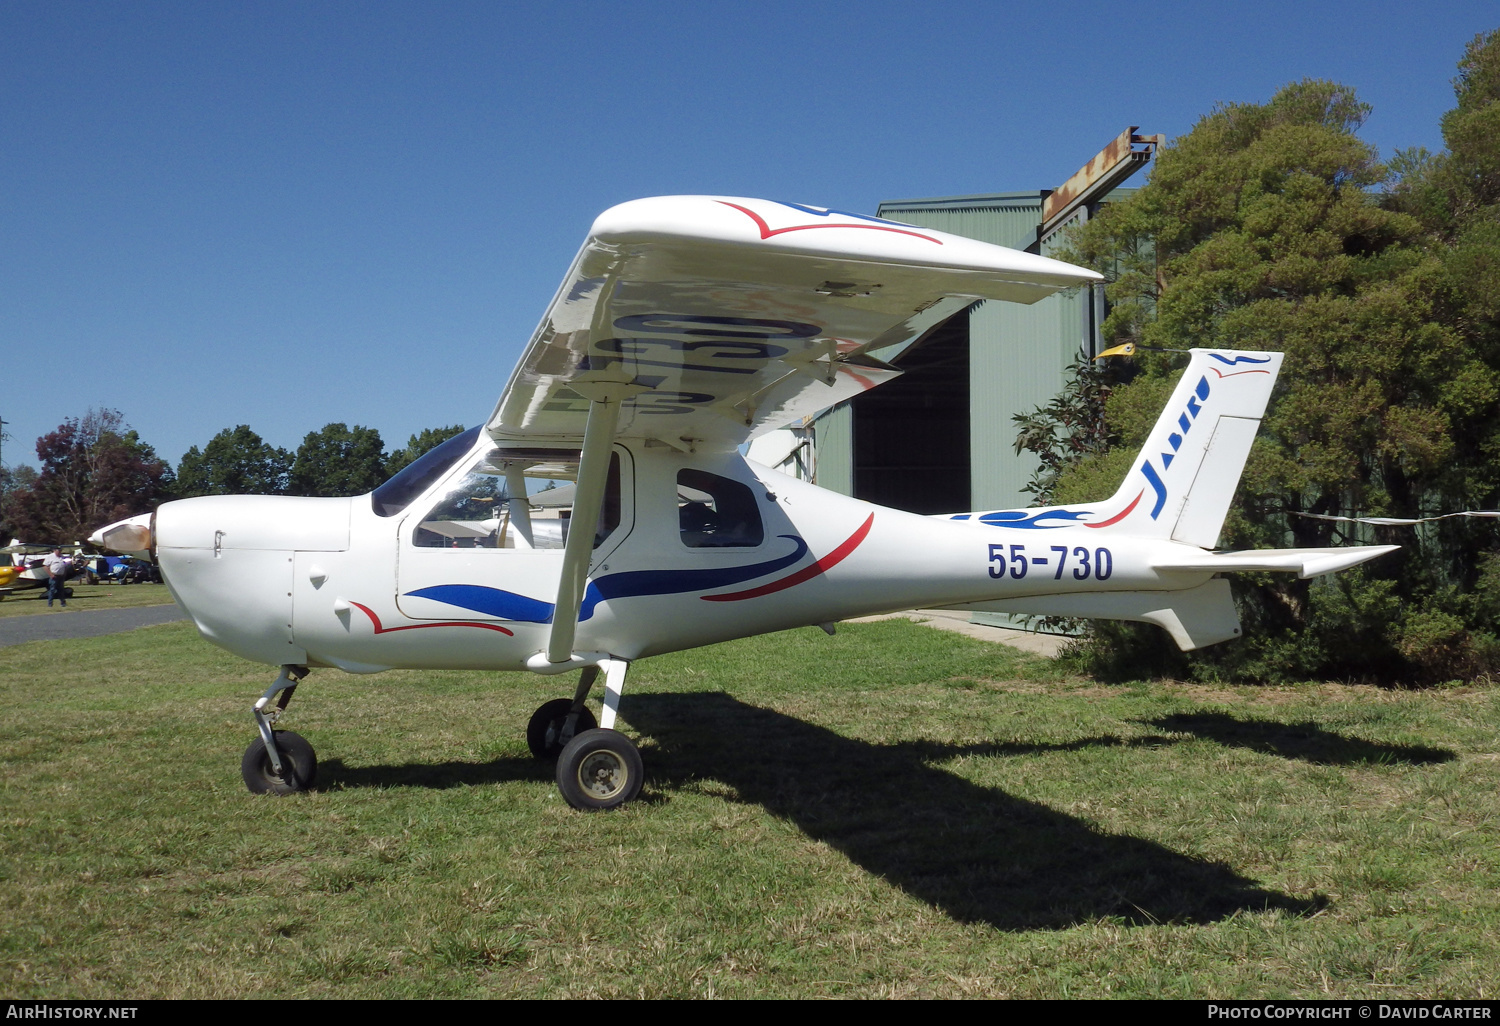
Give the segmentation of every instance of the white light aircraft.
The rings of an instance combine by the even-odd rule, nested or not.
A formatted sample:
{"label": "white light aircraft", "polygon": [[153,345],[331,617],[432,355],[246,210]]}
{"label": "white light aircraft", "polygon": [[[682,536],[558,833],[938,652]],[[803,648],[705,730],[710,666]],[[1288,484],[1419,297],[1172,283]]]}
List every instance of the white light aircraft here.
{"label": "white light aircraft", "polygon": [[[1240,632],[1224,571],[1286,571],[1309,577],[1354,566],[1395,546],[1216,552],[1219,532],[1282,359],[1279,353],[1194,350],[1160,421],[1114,497],[1072,506],[920,516],[833,493],[744,459],[740,445],[887,381],[899,372],[874,354],[915,339],[977,300],[1028,303],[1100,276],[1064,263],[910,225],[832,210],[751,199],[689,196],[630,201],[600,215],[488,421],[429,452],[371,494],[354,498],[206,497],[177,501],[98,532],[96,544],[155,558],[175,598],[211,643],[282,670],[252,710],[259,734],[241,764],[251,791],[289,793],[313,785],[316,754],[298,734],[272,728],[310,666],[370,674],[391,668],[454,668],[582,674],[572,696],[543,704],[526,729],[535,756],[556,759],[560,791],[575,808],[614,808],[640,792],[643,764],[634,743],[613,727],[631,662],[653,655],[768,632],[917,607],[949,607],[1145,621],[1163,626],[1184,650],[1228,640]],[[564,481],[571,513],[563,516],[539,487]],[[597,721],[585,702],[602,678],[602,714]]]}
{"label": "white light aircraft", "polygon": [[[43,563],[42,557],[49,553],[56,547],[71,555],[75,562],[74,568],[67,574],[65,579],[71,579],[77,575],[81,568],[77,561],[81,546],[76,542],[70,545],[57,546],[22,542],[14,537],[8,546],[0,547],[0,554],[9,555],[10,565],[0,567],[0,600],[12,592],[46,587],[51,575]],[[72,591],[70,587],[64,591],[66,597],[72,598]]]}

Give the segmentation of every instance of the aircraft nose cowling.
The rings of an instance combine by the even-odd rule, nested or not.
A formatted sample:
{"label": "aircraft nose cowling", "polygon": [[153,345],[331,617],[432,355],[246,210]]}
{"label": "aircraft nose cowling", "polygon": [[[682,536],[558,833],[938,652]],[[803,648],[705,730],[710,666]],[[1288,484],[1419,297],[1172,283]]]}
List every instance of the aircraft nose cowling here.
{"label": "aircraft nose cowling", "polygon": [[156,513],[157,558],[164,577],[179,605],[187,611],[205,638],[242,657],[274,665],[304,663],[308,655],[293,642],[292,585],[296,551],[340,551],[349,548],[352,499],[273,496],[210,496],[165,503]]}

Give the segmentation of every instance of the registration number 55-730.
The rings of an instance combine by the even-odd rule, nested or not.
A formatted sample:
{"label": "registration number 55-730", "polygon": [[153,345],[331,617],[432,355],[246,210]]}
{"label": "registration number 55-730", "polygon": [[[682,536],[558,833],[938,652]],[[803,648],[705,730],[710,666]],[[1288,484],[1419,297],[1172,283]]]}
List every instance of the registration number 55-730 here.
{"label": "registration number 55-730", "polygon": [[998,580],[1008,575],[1015,579],[1024,579],[1032,568],[1053,568],[1052,579],[1061,580],[1065,571],[1071,570],[1072,577],[1077,580],[1108,581],[1113,569],[1112,555],[1109,548],[1054,545],[1049,547],[1050,555],[1028,555],[1025,544],[989,544],[989,576]]}

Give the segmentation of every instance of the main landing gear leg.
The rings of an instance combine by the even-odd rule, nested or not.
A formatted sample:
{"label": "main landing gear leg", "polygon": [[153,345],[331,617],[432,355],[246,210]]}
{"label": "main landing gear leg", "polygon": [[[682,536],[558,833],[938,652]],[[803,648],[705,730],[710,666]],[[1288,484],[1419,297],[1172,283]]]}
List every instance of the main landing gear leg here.
{"label": "main landing gear leg", "polygon": [[[638,797],[643,779],[642,759],[637,748],[626,736],[613,728],[629,664],[626,660],[606,659],[599,664],[606,678],[601,727],[579,731],[562,749],[557,761],[556,778],[561,794],[572,807],[583,810],[594,810],[615,808]],[[586,695],[599,671],[586,670],[578,692],[581,697]]]}
{"label": "main landing gear leg", "polygon": [[528,747],[535,758],[542,760],[557,759],[566,745],[578,734],[596,727],[597,723],[592,713],[587,709],[585,702],[600,672],[596,665],[584,668],[573,700],[557,699],[544,704],[536,710],[527,726]]}
{"label": "main landing gear leg", "polygon": [[[289,794],[309,789],[316,779],[316,756],[312,747],[306,740],[293,732],[273,730],[273,725],[287,707],[298,684],[309,672],[306,666],[282,665],[280,676],[253,706],[253,714],[260,736],[246,751],[242,760],[242,777],[251,793]],[[267,707],[279,693],[276,708],[267,713]]]}

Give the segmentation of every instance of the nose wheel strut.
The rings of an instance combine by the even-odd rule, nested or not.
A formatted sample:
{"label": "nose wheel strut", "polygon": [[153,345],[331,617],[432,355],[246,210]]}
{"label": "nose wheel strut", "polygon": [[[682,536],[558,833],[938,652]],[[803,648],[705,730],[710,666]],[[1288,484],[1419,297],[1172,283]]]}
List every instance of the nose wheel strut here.
{"label": "nose wheel strut", "polygon": [[[287,664],[281,667],[281,674],[254,705],[252,712],[260,736],[246,751],[242,759],[242,778],[251,793],[290,794],[312,788],[316,778],[316,755],[311,745],[299,735],[289,731],[275,730],[274,725],[286,709],[298,684],[309,672],[307,667]],[[274,708],[270,708],[273,699],[277,699]]]}

